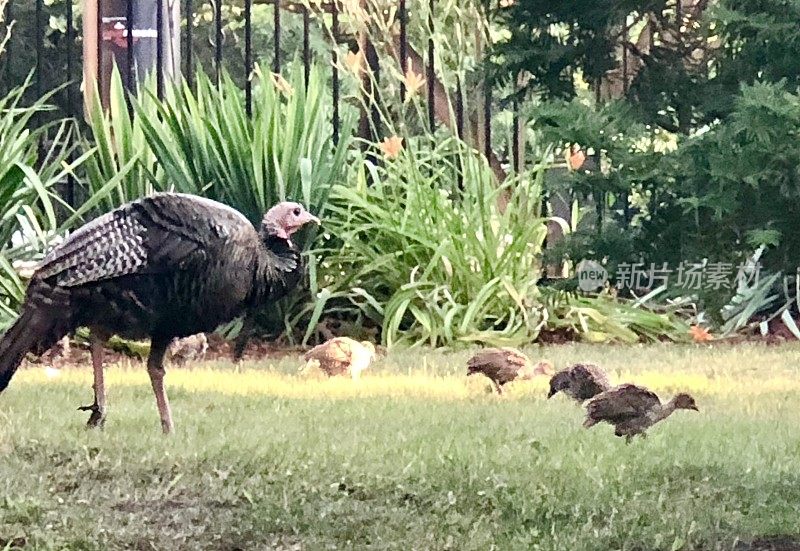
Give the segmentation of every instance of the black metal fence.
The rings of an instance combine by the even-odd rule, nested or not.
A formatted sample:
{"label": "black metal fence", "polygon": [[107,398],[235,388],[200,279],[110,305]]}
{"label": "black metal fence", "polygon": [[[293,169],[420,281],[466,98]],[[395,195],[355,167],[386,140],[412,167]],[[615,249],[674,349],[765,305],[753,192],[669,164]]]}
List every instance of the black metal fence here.
{"label": "black metal fence", "polygon": [[[370,76],[361,83],[366,87],[359,134],[372,140],[380,139],[381,116],[370,87],[380,84],[380,60],[368,34],[354,38],[340,32],[341,0],[328,0],[316,5],[282,0],[195,1],[188,0],[69,0],[7,0],[5,17],[6,25],[13,21],[14,27],[4,55],[0,58],[1,94],[33,74],[33,84],[28,91],[32,99],[61,86],[53,101],[58,110],[49,116],[64,116],[82,120],[84,99],[97,86],[109,88],[111,59],[115,60],[126,87],[132,91],[145,74],[138,67],[156,68],[158,97],[164,94],[165,78],[181,75],[192,87],[199,51],[212,61],[203,68],[219,76],[227,63],[244,61],[237,77],[244,91],[247,114],[252,114],[253,90],[252,74],[256,55],[267,61],[265,52],[272,51],[271,70],[279,74],[288,56],[283,47],[292,23],[301,36],[289,36],[296,48],[293,54],[302,60],[307,81],[313,58],[330,66],[333,141],[339,140],[341,107],[340,46],[345,43],[350,51],[361,51]],[[431,35],[423,49],[409,43],[409,10],[406,0],[399,0],[394,23],[398,35],[391,37],[396,53],[390,61],[404,74],[409,68],[426,77],[427,122],[431,129],[451,121],[440,113],[444,102],[455,111],[452,131],[484,153],[497,176],[502,178],[507,171],[523,169],[519,119],[515,114],[510,147],[506,138],[503,162],[492,145],[492,119],[494,108],[491,87],[478,84],[484,98],[471,107],[475,118],[465,130],[464,82],[458,78],[454,90],[446,90],[437,78],[436,45]],[[272,9],[272,37],[255,43],[253,20],[254,4],[259,7],[262,18],[265,10]],[[243,24],[243,57],[226,52],[225,24]],[[420,0],[415,16],[427,14],[427,21],[420,22],[433,35],[436,0]],[[311,33],[324,37],[326,50],[312,52]],[[200,17],[208,27],[208,37],[198,37],[195,22]],[[408,92],[402,81],[398,90],[402,101]],[[70,182],[65,195],[75,196]]]}

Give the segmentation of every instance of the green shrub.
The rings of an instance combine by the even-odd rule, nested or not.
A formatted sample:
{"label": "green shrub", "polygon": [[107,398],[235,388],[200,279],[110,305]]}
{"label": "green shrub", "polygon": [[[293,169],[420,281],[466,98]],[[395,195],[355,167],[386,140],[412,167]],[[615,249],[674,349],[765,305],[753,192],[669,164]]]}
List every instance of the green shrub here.
{"label": "green shrub", "polygon": [[115,73],[111,89],[111,110],[104,116],[98,100],[94,103],[90,144],[97,144],[98,154],[88,163],[87,176],[90,193],[98,193],[121,168],[133,159],[137,160],[134,168],[106,197],[103,207],[108,209],[156,190],[172,190],[202,195],[225,203],[239,210],[255,223],[259,222],[264,212],[276,202],[287,199],[302,201],[315,212],[322,213],[331,184],[341,178],[350,136],[351,121],[344,121],[341,140],[337,146],[332,144],[330,114],[322,72],[316,67],[312,69],[308,87],[304,87],[302,67],[295,64],[287,87],[257,73],[259,84],[254,90],[252,118],[247,116],[242,91],[225,75],[218,87],[202,71],[196,74],[196,92],[184,84],[169,89],[162,103],[146,90],[135,103],[135,118],[129,116],[120,76]]}
{"label": "green shrub", "polygon": [[[594,341],[629,341],[661,339],[665,331],[672,340],[684,339],[688,328],[676,322],[666,313],[653,313],[638,305],[607,297],[585,297],[538,287],[548,220],[541,212],[544,165],[498,186],[484,158],[454,138],[430,145],[428,138],[413,138],[395,159],[384,159],[377,167],[369,163],[356,165],[356,186],[337,186],[333,189],[329,217],[323,226],[330,236],[320,268],[317,313],[326,312],[368,320],[381,327],[382,341],[387,345],[451,345],[470,341],[496,345],[520,345],[535,340],[541,331],[562,331]],[[459,172],[464,189],[457,186]]]}
{"label": "green shrub", "polygon": [[[70,135],[73,131],[72,121],[61,121],[44,125],[30,131],[35,115],[48,109],[49,94],[28,107],[21,104],[27,85],[12,90],[7,96],[0,98],[0,245],[0,329],[12,321],[24,296],[24,286],[14,266],[17,261],[31,261],[40,258],[55,236],[64,230],[69,224],[60,224],[55,214],[60,201],[55,194],[55,187],[76,166],[83,162],[88,153],[68,163],[72,151]],[[40,142],[50,144],[40,148]]]}

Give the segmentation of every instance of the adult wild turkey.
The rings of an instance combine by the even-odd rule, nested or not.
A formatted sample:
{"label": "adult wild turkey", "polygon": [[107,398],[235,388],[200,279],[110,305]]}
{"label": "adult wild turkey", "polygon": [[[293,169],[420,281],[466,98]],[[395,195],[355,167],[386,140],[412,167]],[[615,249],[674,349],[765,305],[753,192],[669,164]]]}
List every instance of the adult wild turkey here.
{"label": "adult wild turkey", "polygon": [[19,319],[0,340],[0,391],[4,390],[26,353],[42,354],[65,335],[84,325],[92,331],[91,347],[94,376],[94,404],[81,409],[91,410],[89,426],[102,426],[106,414],[102,359],[103,342],[113,334],[132,339],[151,338],[147,369],[155,395],[163,432],[168,433],[174,428],[164,385],[163,359],[172,339],[209,331],[253,308],[282,296],[298,282],[301,269],[300,258],[289,237],[307,223],[320,221],[297,203],[282,202],[267,211],[258,230],[242,215],[226,205],[200,197],[175,193],[159,193],[128,203],[83,226],[47,255],[31,279]]}
{"label": "adult wild turkey", "polygon": [[532,378],[537,375],[546,375],[552,373],[552,366],[549,362],[541,361],[534,365],[528,357],[520,351],[512,348],[505,347],[501,348],[487,348],[478,352],[469,359],[467,363],[468,370],[467,375],[471,375],[481,373],[491,380],[498,394],[503,394],[503,385],[518,379],[523,380]]}
{"label": "adult wild turkey", "polygon": [[579,402],[587,400],[602,392],[610,389],[611,385],[604,370],[595,364],[587,363],[577,363],[555,374],[550,381],[548,399],[561,391]]}
{"label": "adult wild turkey", "polygon": [[599,394],[586,403],[587,416],[583,426],[589,428],[600,422],[607,422],[615,426],[615,436],[625,436],[628,443],[634,435],[646,436],[645,430],[669,416],[678,409],[687,409],[698,411],[694,398],[688,394],[682,393],[678,394],[666,403],[662,404],[657,395],[645,388],[631,384],[624,384]]}

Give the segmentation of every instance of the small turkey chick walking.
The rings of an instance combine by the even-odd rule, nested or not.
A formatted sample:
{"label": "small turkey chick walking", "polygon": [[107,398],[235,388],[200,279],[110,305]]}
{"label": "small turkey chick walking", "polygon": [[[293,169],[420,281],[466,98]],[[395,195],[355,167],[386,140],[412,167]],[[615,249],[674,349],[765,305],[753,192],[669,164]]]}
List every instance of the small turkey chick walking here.
{"label": "small turkey chick walking", "polygon": [[551,379],[549,384],[550,388],[547,398],[549,399],[559,392],[563,392],[575,400],[581,403],[603,392],[608,390],[612,387],[604,370],[595,364],[587,363],[577,363],[555,374]]}
{"label": "small turkey chick walking", "polygon": [[354,381],[359,378],[362,371],[368,368],[375,357],[376,353],[374,345],[370,342],[366,341],[359,342],[347,337],[335,337],[313,348],[304,355],[306,362],[304,371],[316,366],[329,377],[349,374]]}
{"label": "small turkey chick walking", "polygon": [[478,352],[469,359],[467,363],[468,370],[467,375],[482,374],[491,380],[497,393],[502,395],[504,385],[515,380],[529,380],[538,375],[548,375],[552,373],[552,365],[546,361],[541,361],[534,365],[527,355],[513,348],[504,347],[502,348],[487,348]]}
{"label": "small turkey chick walking", "polygon": [[628,443],[636,434],[646,437],[645,430],[666,418],[678,409],[686,409],[699,411],[692,396],[685,393],[678,394],[666,403],[662,403],[656,394],[645,388],[631,384],[624,384],[597,395],[586,404],[587,414],[584,427],[589,428],[600,422],[604,421],[615,426],[615,435],[619,437],[625,436]]}
{"label": "small turkey chick walking", "polygon": [[183,338],[177,338],[172,341],[169,348],[169,356],[172,363],[178,366],[182,366],[191,361],[203,361],[208,350],[208,341],[205,332]]}
{"label": "small turkey chick walking", "polygon": [[26,353],[42,354],[61,338],[83,326],[90,328],[95,401],[84,409],[92,411],[88,426],[102,426],[107,411],[103,371],[103,342],[113,334],[129,339],[151,338],[147,367],[164,433],[173,430],[172,414],[164,387],[164,357],[173,339],[205,332],[286,294],[299,280],[302,270],[299,253],[289,238],[305,224],[320,221],[297,203],[281,202],[266,213],[258,230],[241,213],[223,204],[197,196],[175,193],[157,193],[121,206],[78,229],[46,257],[32,276],[20,316],[0,341],[0,391],[5,389]]}

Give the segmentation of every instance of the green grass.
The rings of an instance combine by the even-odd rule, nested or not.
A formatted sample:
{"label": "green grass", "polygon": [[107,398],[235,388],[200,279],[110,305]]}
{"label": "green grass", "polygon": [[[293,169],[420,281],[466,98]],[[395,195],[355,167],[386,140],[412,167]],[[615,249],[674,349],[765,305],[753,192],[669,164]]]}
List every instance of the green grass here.
{"label": "green grass", "polygon": [[562,398],[545,401],[545,380],[511,384],[506,399],[488,394],[484,380],[463,377],[466,353],[394,352],[358,382],[297,377],[298,360],[243,365],[238,371],[225,364],[169,371],[167,378],[178,432],[171,438],[162,437],[144,367],[110,367],[108,375],[110,414],[105,432],[84,431],[85,416],[74,408],[91,400],[89,369],[73,369],[47,380],[42,369],[23,370],[0,400],[0,539],[24,538],[26,549],[383,549],[700,550],[731,549],[735,540],[775,534],[797,534],[800,515],[799,347],[565,347],[530,350],[557,363],[592,358],[608,368],[616,379],[643,382],[666,396],[681,388],[695,394],[702,412],[679,412],[650,431],[650,438],[627,445],[606,425],[582,430],[582,409]]}

